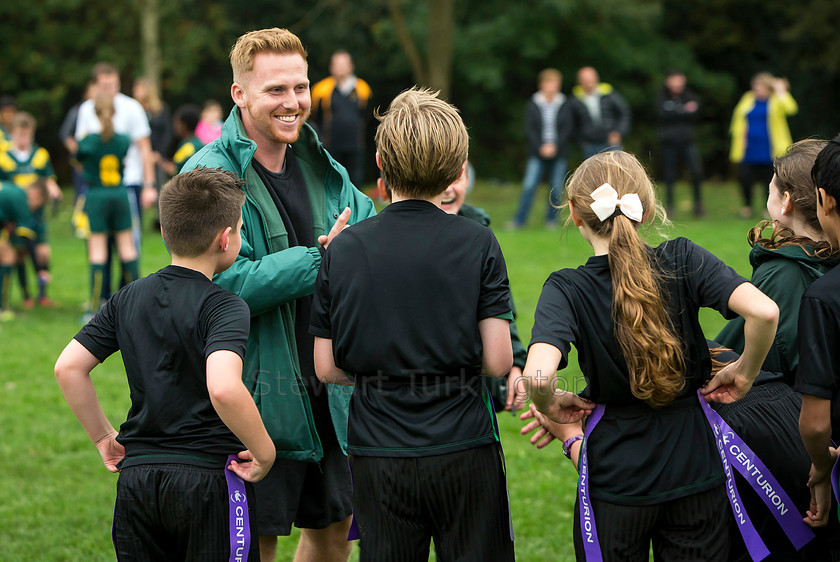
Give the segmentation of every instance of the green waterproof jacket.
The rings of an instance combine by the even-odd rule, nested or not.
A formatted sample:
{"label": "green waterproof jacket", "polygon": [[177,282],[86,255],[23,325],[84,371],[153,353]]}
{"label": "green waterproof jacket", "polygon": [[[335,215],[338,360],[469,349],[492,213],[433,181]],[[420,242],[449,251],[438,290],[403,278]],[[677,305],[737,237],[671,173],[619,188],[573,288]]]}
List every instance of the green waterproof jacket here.
{"label": "green waterproof jacket", "polygon": [[[238,295],[248,304],[251,314],[251,326],[243,370],[243,381],[252,393],[265,425],[276,446],[278,457],[315,462],[323,458],[323,448],[315,427],[309,400],[301,378],[295,338],[295,300],[313,293],[315,280],[321,263],[320,250],[315,247],[289,247],[288,234],[271,196],[251,164],[257,145],[245,135],[238,106],[234,108],[222,128],[221,137],[203,148],[187,161],[182,170],[186,172],[197,167],[222,168],[235,172],[245,180],[246,201],[243,207],[242,249],[235,263],[229,269],[213,278],[216,283]],[[313,215],[314,239],[328,233],[345,206],[351,209],[350,223],[358,222],[375,214],[373,203],[351,184],[346,171],[324,150],[313,129],[305,124],[293,149],[309,194]],[[327,384],[331,416],[339,442],[345,452],[348,408],[352,387]]]}
{"label": "green waterproof jacket", "polygon": [[[762,369],[772,373],[783,373],[787,382],[791,385],[798,363],[798,345],[797,341],[799,309],[802,295],[811,284],[839,262],[834,259],[825,259],[814,256],[811,248],[794,245],[785,246],[775,249],[768,249],[759,244],[755,244],[750,253],[750,262],[753,268],[751,283],[776,302],[780,310],[779,322],[773,344],[763,364]],[[716,337],[715,341],[739,353],[743,353],[744,343],[744,320],[739,317],[730,321]]]}

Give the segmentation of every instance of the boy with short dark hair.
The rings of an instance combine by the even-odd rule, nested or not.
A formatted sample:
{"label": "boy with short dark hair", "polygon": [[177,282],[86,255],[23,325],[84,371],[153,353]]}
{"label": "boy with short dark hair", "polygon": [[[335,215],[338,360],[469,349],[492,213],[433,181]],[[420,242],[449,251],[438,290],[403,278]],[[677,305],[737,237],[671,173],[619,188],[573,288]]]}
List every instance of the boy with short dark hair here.
{"label": "boy with short dark hair", "polygon": [[468,134],[456,109],[427,90],[410,89],[395,98],[376,132],[377,163],[392,191],[392,203],[382,212],[343,231],[328,247],[316,283],[310,331],[315,337],[314,357],[317,376],[326,383],[355,385],[350,405],[348,447],[354,473],[353,510],[362,538],[361,560],[426,560],[431,537],[439,559],[513,560],[513,546],[503,462],[493,407],[479,375],[499,377],[511,371],[512,355],[508,323],[512,319],[507,274],[501,251],[492,231],[466,218],[448,214],[439,207],[446,188],[458,178],[467,159]]}
{"label": "boy with short dark hair", "polygon": [[[800,360],[795,379],[794,389],[802,394],[802,405],[800,415],[800,433],[812,462],[808,485],[811,490],[811,504],[804,521],[814,527],[826,525],[831,509],[831,473],[839,452],[832,444],[840,441],[840,347],[837,342],[840,337],[840,268],[836,267],[811,284],[803,295],[799,315],[798,331]],[[812,169],[812,176],[817,192],[817,214],[819,222],[833,248],[840,248],[840,136],[820,151]]]}
{"label": "boy with short dark hair", "polygon": [[[263,425],[254,402],[241,379],[242,361],[248,336],[250,313],[243,300],[211,283],[212,276],[230,267],[240,248],[242,182],[232,173],[202,167],[172,179],[162,189],[160,203],[162,235],[172,256],[172,265],[123,287],[72,340],[56,362],[55,373],[66,400],[99,451],[107,470],[121,473],[118,481],[113,534],[117,558],[213,560],[259,560],[258,549],[245,542],[256,532],[248,517],[253,492],[229,471],[252,483],[261,480],[274,462],[275,448]],[[117,350],[122,352],[133,403],[118,435],[100,408],[89,373],[96,365]]]}
{"label": "boy with short dark hair", "polygon": [[179,142],[171,161],[162,158],[158,160],[158,165],[171,175],[179,173],[188,159],[205,145],[196,135],[196,129],[200,121],[201,111],[196,104],[186,104],[178,107],[173,116],[173,131]]}
{"label": "boy with short dark hair", "polygon": [[17,255],[11,241],[15,239],[33,248],[37,234],[29,227],[32,214],[41,210],[48,200],[48,192],[43,179],[38,179],[27,186],[25,190],[10,182],[0,181],[0,321],[6,321],[15,318],[10,306],[10,294],[11,272],[16,263]]}

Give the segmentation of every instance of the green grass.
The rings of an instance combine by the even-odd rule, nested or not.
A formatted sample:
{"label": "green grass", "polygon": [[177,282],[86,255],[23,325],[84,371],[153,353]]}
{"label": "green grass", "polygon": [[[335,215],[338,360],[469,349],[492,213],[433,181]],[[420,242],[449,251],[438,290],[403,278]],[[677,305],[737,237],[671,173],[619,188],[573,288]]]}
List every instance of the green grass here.
{"label": "green grass", "polygon": [[[22,311],[15,320],[0,325],[0,425],[3,429],[0,452],[0,561],[113,560],[110,531],[116,476],[106,472],[96,451],[64,402],[51,372],[55,359],[77,330],[88,288],[88,275],[83,242],[71,237],[68,204],[63,204],[58,215],[50,220],[53,256],[51,296],[61,304],[61,309]],[[518,560],[574,560],[571,535],[576,473],[555,443],[543,451],[536,450],[518,433],[522,423],[508,413],[499,416],[505,452]],[[533,312],[543,282],[553,270],[581,265],[589,255],[589,248],[575,229],[547,231],[537,224],[544,212],[540,202],[532,210],[532,226],[511,233],[501,228],[512,215],[518,195],[518,185],[479,183],[468,201],[489,211],[506,258],[518,312],[520,333],[527,342],[533,321]],[[686,209],[679,215],[669,236],[685,235],[704,246],[748,277],[746,233],[753,221],[736,218],[740,200],[734,184],[709,184],[705,186],[706,220],[694,220]],[[130,402],[121,361],[117,355],[95,370],[93,376],[104,409],[116,427],[123,421]],[[159,236],[146,230],[143,247],[142,271],[148,274],[169,262]],[[714,311],[704,311],[701,321],[708,335],[715,335],[724,321]],[[291,560],[297,535],[280,541],[278,560]],[[566,375],[571,380],[581,376],[573,357]],[[678,195],[687,203],[687,188],[682,185]]]}

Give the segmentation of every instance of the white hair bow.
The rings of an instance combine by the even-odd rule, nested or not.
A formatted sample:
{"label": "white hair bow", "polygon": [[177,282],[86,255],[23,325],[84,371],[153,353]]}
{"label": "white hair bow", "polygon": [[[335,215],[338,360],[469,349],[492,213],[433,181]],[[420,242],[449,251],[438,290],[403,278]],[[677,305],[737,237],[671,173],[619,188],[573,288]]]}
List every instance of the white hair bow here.
{"label": "white hair bow", "polygon": [[644,210],[638,194],[634,193],[626,194],[619,199],[617,191],[608,183],[604,183],[597,189],[590,194],[594,200],[590,206],[595,214],[602,222],[614,215],[617,208],[625,215],[632,220],[641,223],[643,218]]}

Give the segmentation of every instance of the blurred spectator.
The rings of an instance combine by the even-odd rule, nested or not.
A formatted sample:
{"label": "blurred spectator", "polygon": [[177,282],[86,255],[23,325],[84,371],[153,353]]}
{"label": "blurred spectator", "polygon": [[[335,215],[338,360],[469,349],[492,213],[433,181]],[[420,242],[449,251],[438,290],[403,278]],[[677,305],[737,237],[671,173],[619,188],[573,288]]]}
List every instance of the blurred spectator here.
{"label": "blurred spectator", "polygon": [[701,193],[702,172],[700,158],[694,142],[694,128],[698,113],[699,105],[696,95],[686,87],[687,80],[685,74],[678,70],[671,70],[666,73],[664,85],[658,96],[657,105],[659,120],[659,135],[662,147],[663,174],[666,190],[666,207],[668,215],[672,215],[675,209],[674,192],[674,185],[678,176],[680,164],[687,165],[690,171],[693,188],[695,216],[702,216],[704,212]]}
{"label": "blurred spectator", "polygon": [[369,85],[363,80],[355,76],[352,58],[347,51],[339,50],[332,55],[329,69],[331,76],[317,83],[312,89],[312,109],[313,121],[319,129],[319,135],[329,153],[346,168],[353,184],[359,188],[363,180],[363,164],[362,157],[364,145],[365,112],[371,93]]}
{"label": "blurred spectator", "polygon": [[214,140],[220,138],[223,121],[223,112],[221,104],[217,101],[212,99],[206,101],[201,112],[201,117],[198,125],[196,129],[196,136],[200,139],[203,144],[208,144]]}
{"label": "blurred spectator", "polygon": [[744,205],[740,211],[742,217],[747,218],[752,216],[752,189],[756,178],[764,187],[765,198],[773,175],[773,158],[781,156],[791,144],[792,140],[787,121],[787,116],[796,114],[799,106],[789,92],[788,80],[781,78],[774,78],[769,72],[761,72],[753,77],[750,90],[744,94],[734,109],[730,127],[730,133],[732,137],[730,160],[738,165],[738,179],[741,187]]}
{"label": "blurred spectator", "polygon": [[582,67],[577,74],[578,85],[573,89],[574,96],[581,101],[586,109],[589,120],[585,122],[580,133],[581,147],[585,158],[606,150],[620,149],[623,139],[629,131],[631,123],[631,114],[630,109],[622,96],[609,84],[601,82],[597,71],[592,67]]}

